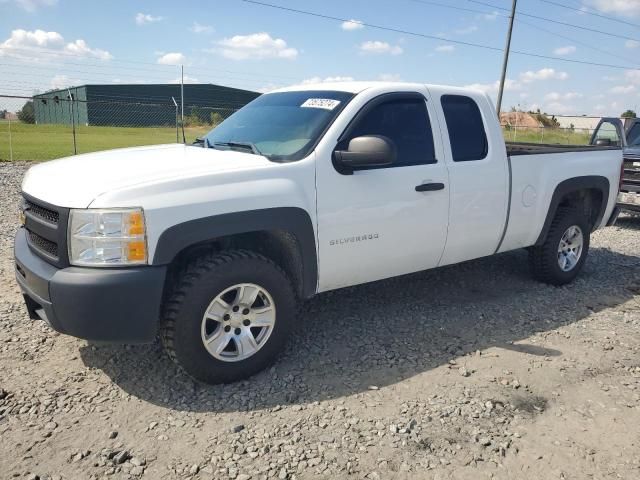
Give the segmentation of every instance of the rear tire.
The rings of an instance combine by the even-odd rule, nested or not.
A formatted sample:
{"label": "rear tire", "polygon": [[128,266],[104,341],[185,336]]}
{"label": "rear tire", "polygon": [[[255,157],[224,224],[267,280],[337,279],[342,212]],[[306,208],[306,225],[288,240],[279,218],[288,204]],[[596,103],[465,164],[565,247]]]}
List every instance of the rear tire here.
{"label": "rear tire", "polygon": [[200,381],[208,384],[229,383],[249,377],[271,364],[282,350],[291,331],[296,308],[296,297],[290,281],[284,271],[272,261],[261,255],[248,251],[239,250],[208,254],[198,258],[186,265],[164,306],[160,330],[160,337],[166,352],[187,374]]}
{"label": "rear tire", "polygon": [[574,280],[582,268],[587,257],[590,243],[590,228],[589,223],[585,216],[576,209],[565,207],[559,208],[542,245],[530,247],[529,252],[529,262],[531,271],[534,278],[539,281],[557,286],[566,284]]}

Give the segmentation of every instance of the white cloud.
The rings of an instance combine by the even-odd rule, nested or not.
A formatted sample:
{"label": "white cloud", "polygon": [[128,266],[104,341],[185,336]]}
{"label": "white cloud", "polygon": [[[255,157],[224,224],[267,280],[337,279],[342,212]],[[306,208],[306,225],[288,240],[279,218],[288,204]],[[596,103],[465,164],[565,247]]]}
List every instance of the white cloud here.
{"label": "white cloud", "polygon": [[56,75],[51,79],[50,86],[53,89],[61,89],[79,85],[82,83],[81,80],[71,78],[66,75]]}
{"label": "white cloud", "polygon": [[[184,83],[187,84],[193,84],[200,83],[200,82],[197,78],[191,77],[187,75],[184,75]],[[171,80],[167,83],[174,84],[180,84],[181,82],[181,77],[179,77]]]}
{"label": "white cloud", "polygon": [[137,13],[135,17],[135,23],[140,26],[148,24],[153,23],[159,22],[163,20],[163,17],[159,16],[154,16],[150,14],[138,13]]}
{"label": "white cloud", "polygon": [[389,43],[380,41],[366,41],[361,44],[359,48],[361,52],[365,53],[380,54],[384,54],[399,55],[403,53],[403,49],[399,46],[395,45],[390,45]]}
{"label": "white cloud", "polygon": [[448,45],[441,45],[437,46],[434,50],[437,52],[444,53],[450,53],[455,51],[455,47],[456,46],[447,44]]}
{"label": "white cloud", "polygon": [[65,51],[71,53],[78,56],[89,57],[97,58],[103,60],[108,60],[114,57],[107,51],[99,49],[91,49],[84,40],[78,39],[73,42],[69,43],[65,46]]}
{"label": "white cloud", "polygon": [[[484,93],[494,93],[498,92],[500,84],[499,80],[494,81],[496,82],[485,84],[477,83],[464,86],[467,88],[481,91]],[[505,79],[505,91],[513,91],[521,89],[522,85],[518,82],[511,79]]]}
{"label": "white cloud", "polygon": [[379,80],[383,81],[392,82],[397,82],[401,81],[401,76],[398,74],[393,74],[387,73],[385,74],[381,74],[378,76]]}
{"label": "white cloud", "polygon": [[303,84],[328,83],[337,82],[345,82],[354,81],[354,78],[350,76],[331,76],[323,78],[317,76],[306,79],[301,82]]}
{"label": "white cloud", "polygon": [[483,14],[482,17],[482,18],[486,20],[491,21],[495,20],[499,15],[499,12],[495,11],[492,12],[487,14]]}
{"label": "white cloud", "polygon": [[612,88],[609,91],[614,94],[627,94],[633,92],[637,88],[633,85],[620,85]]}
{"label": "white cloud", "polygon": [[214,28],[212,26],[199,24],[198,22],[194,22],[192,26],[188,29],[192,32],[198,34],[210,34],[214,32]]}
{"label": "white cloud", "polygon": [[551,92],[546,94],[544,98],[548,101],[568,101],[581,98],[584,96],[581,93],[575,92],[560,93],[556,92]]}
{"label": "white cloud", "polygon": [[552,102],[544,105],[544,110],[552,114],[569,114],[575,112],[575,108],[572,106],[564,104],[560,102]]}
{"label": "white cloud", "polygon": [[624,16],[634,17],[640,15],[640,2],[636,0],[585,0],[585,4],[605,13],[612,13]]}
{"label": "white cloud", "polygon": [[351,31],[358,30],[364,28],[362,21],[354,19],[349,19],[351,20],[346,21],[341,24],[341,28],[346,31]]}
{"label": "white cloud", "polygon": [[84,40],[78,39],[73,42],[66,43],[63,37],[60,33],[52,31],[48,32],[41,30],[28,31],[22,29],[12,30],[9,38],[0,44],[0,56],[10,56],[30,61],[39,60],[54,59],[58,56],[73,56],[106,60],[113,58],[109,52],[104,50],[90,48]]}
{"label": "white cloud", "polygon": [[263,86],[255,90],[258,92],[261,93],[267,93],[282,87],[282,85],[272,84],[272,83]]}
{"label": "white cloud", "polygon": [[640,47],[640,41],[632,40],[627,40],[625,43],[625,47],[631,49]]}
{"label": "white cloud", "polygon": [[295,59],[298,54],[298,50],[288,46],[286,41],[280,38],[273,38],[265,32],[246,35],[237,35],[230,38],[226,38],[216,43],[221,47],[219,51],[224,57],[235,60],[274,58],[287,59]]}
{"label": "white cloud", "polygon": [[161,56],[157,59],[157,63],[163,65],[182,65],[186,63],[186,57],[182,53],[178,52],[170,52],[172,53],[167,53]]}
{"label": "white cloud", "polygon": [[58,0],[0,0],[0,3],[14,3],[20,8],[30,13],[34,12],[43,7],[48,7],[55,6],[58,2]]}
{"label": "white cloud", "polygon": [[640,70],[629,70],[625,72],[625,77],[631,82],[636,84],[640,84]]}
{"label": "white cloud", "polygon": [[472,25],[470,26],[465,28],[454,30],[454,33],[458,35],[467,35],[475,32],[479,29],[476,25]]}
{"label": "white cloud", "polygon": [[544,68],[537,71],[527,71],[520,74],[520,80],[525,83],[530,83],[534,81],[555,79],[560,80],[565,80],[568,78],[568,74],[565,72],[558,72],[552,68]]}
{"label": "white cloud", "polygon": [[553,52],[556,55],[560,56],[564,56],[572,54],[576,52],[576,47],[571,45],[569,46],[565,46],[554,49]]}

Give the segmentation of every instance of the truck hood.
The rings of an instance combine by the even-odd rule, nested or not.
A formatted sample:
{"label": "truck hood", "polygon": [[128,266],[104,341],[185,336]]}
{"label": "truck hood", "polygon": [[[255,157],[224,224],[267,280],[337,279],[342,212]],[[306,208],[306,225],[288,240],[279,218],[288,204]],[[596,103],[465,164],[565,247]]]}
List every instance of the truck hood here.
{"label": "truck hood", "polygon": [[640,161],[640,146],[629,146],[624,149],[624,156],[627,160],[628,159],[636,161]]}
{"label": "truck hood", "polygon": [[101,194],[134,185],[202,174],[210,174],[275,165],[263,156],[236,151],[208,149],[180,144],[170,144],[145,147],[126,148],[86,154],[65,158],[40,164],[29,169],[24,178],[22,188],[24,192],[36,198],[57,206],[73,208],[85,208]]}

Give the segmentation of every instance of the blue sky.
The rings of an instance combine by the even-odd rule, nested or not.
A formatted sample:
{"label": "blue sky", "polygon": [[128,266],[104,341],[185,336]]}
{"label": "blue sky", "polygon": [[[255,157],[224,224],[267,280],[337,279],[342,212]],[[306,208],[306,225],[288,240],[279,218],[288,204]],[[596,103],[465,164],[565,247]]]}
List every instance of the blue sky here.
{"label": "blue sky", "polygon": [[[431,0],[327,0],[319,1],[271,0],[274,4],[357,21],[349,23],[312,17],[234,0],[196,1],[122,1],[98,2],[71,0],[0,0],[0,94],[28,95],[54,87],[88,83],[163,83],[177,80],[181,63],[189,81],[221,84],[260,91],[313,80],[349,79],[366,80],[387,79],[467,86],[471,85],[489,92],[495,99],[502,58],[502,52],[462,45],[457,41],[504,48],[509,0]],[[626,68],[611,68],[570,63],[548,58],[511,55],[504,107],[519,105],[558,114],[618,115],[627,108],[637,109],[640,103],[640,69],[640,38],[640,0],[554,0],[570,9],[542,0],[519,0],[518,11],[617,35],[610,36],[523,16],[516,16],[512,50],[559,58],[617,65]],[[358,21],[401,30],[407,33],[387,31],[361,25]],[[437,36],[441,39],[421,38],[408,32]]]}

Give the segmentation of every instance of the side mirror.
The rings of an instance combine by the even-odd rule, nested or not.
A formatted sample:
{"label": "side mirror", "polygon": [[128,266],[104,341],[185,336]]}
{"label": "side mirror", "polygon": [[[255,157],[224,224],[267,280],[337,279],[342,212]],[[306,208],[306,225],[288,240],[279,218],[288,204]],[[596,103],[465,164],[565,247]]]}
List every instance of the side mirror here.
{"label": "side mirror", "polygon": [[611,143],[611,139],[607,138],[597,138],[595,144],[597,146],[611,146],[612,142]]}
{"label": "side mirror", "polygon": [[385,136],[373,135],[367,135],[354,138],[349,142],[347,150],[336,150],[334,153],[336,161],[343,167],[350,170],[369,167],[378,167],[391,165],[396,162],[397,156],[397,150],[394,142]]}

